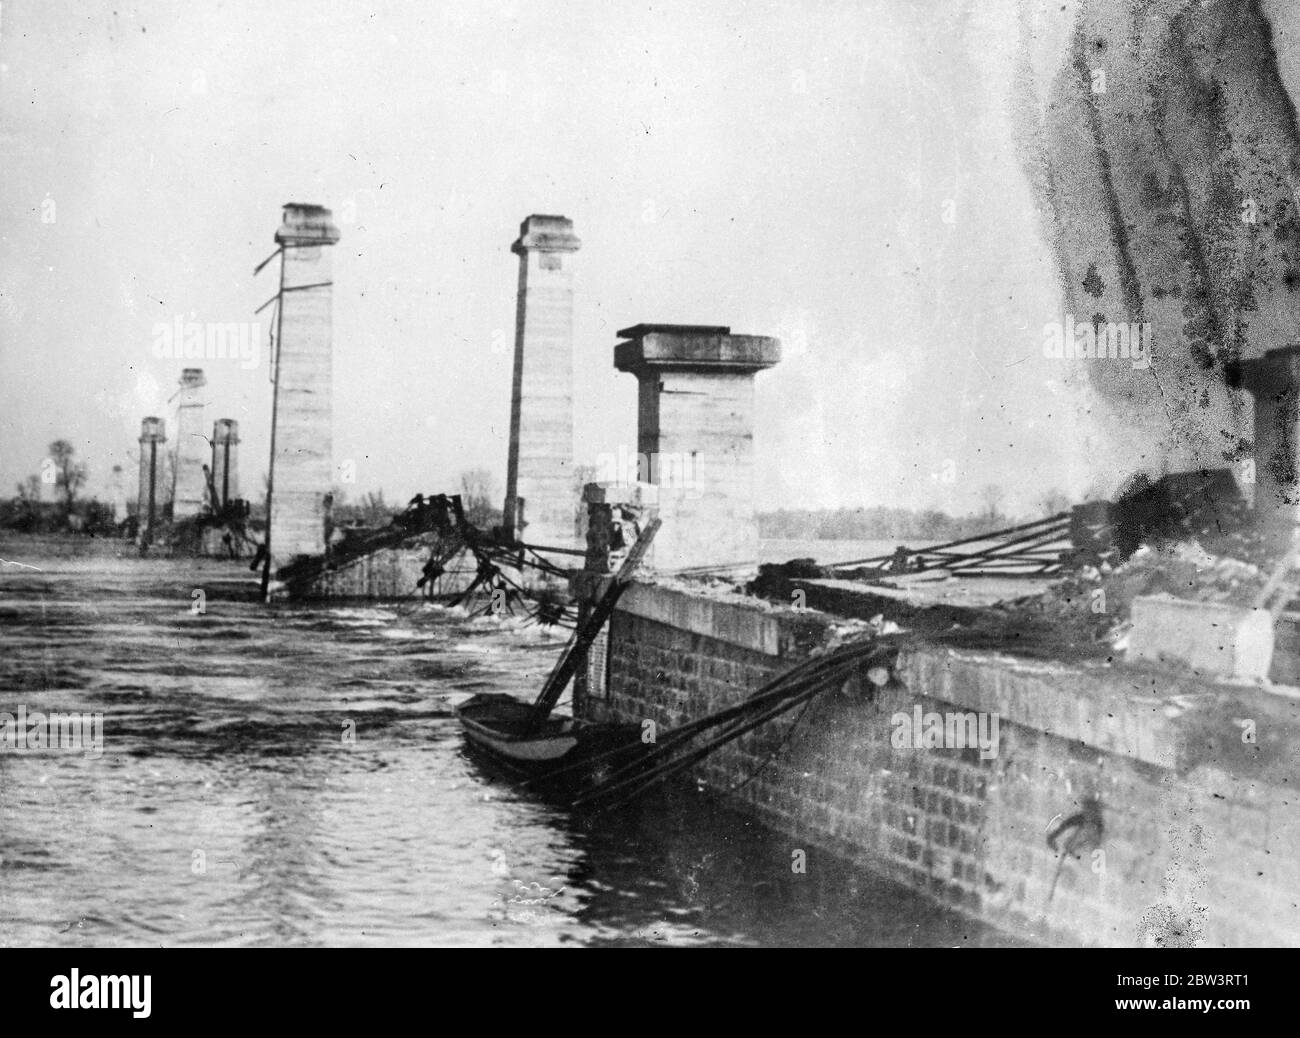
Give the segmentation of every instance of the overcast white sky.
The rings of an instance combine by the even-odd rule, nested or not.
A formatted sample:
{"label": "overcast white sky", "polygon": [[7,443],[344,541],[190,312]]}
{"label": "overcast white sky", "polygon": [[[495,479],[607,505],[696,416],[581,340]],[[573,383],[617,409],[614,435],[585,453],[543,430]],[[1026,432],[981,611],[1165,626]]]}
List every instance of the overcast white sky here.
{"label": "overcast white sky", "polygon": [[[635,443],[635,381],[612,370],[614,330],[643,321],[729,324],[735,332],[782,336],[787,359],[760,377],[757,445],[763,506],[903,504],[973,510],[982,484],[1001,482],[1022,511],[1046,487],[1083,488],[1060,368],[1041,356],[1042,324],[1060,317],[1055,276],[1014,150],[1004,100],[1012,69],[1010,33],[995,9],[955,2],[696,4],[251,2],[195,3],[5,0],[0,35],[0,143],[4,164],[0,265],[0,493],[39,467],[50,439],[67,437],[91,465],[93,491],[133,452],[142,415],[175,416],[169,400],[183,364],[151,355],[155,321],[245,322],[276,287],[274,265],[255,278],[287,200],[332,206],[344,237],[335,252],[335,461],[357,464],[357,492],[383,487],[390,500],[453,487],[461,469],[489,467],[504,484],[511,368],[512,340],[517,261],[508,249],[529,212],[567,214],[584,243],[576,265],[577,461]],[[234,417],[242,423],[245,491],[258,495],[267,460],[270,392],[266,369],[208,360],[209,418]]]}

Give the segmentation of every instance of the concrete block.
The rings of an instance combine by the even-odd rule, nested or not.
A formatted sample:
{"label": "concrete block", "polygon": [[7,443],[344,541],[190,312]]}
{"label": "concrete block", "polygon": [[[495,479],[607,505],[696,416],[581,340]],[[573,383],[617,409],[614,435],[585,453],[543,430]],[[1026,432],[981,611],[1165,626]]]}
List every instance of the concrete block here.
{"label": "concrete block", "polygon": [[1132,630],[1129,637],[1128,658],[1182,663],[1203,674],[1251,680],[1263,679],[1268,675],[1274,647],[1274,628],[1272,616],[1267,610],[1177,599],[1167,596],[1141,596],[1134,600],[1132,612]]}
{"label": "concrete block", "polygon": [[779,362],[780,342],[770,337],[731,334],[727,327],[642,324],[618,332],[623,341],[615,347],[615,367],[638,378],[638,455],[645,459],[649,480],[659,487],[659,514],[665,522],[655,544],[655,567],[661,571],[758,566],[758,541],[753,480],[754,374]]}
{"label": "concrete block", "polygon": [[618,611],[658,622],[672,628],[774,657],[780,655],[782,644],[781,622],[776,616],[744,603],[734,603],[690,594],[672,588],[634,582],[625,592],[619,603]]}

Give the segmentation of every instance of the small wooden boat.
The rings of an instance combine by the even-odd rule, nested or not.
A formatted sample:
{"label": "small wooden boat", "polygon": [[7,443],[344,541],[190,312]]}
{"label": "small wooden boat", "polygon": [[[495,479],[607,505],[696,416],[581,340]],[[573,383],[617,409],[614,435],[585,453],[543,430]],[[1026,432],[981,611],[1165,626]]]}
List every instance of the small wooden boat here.
{"label": "small wooden boat", "polygon": [[588,784],[603,766],[626,764],[638,753],[650,748],[642,745],[639,726],[588,722],[565,716],[549,716],[539,725],[535,724],[534,705],[501,693],[483,693],[474,696],[455,709],[468,744],[514,774],[534,779],[540,786],[553,777],[568,789]]}
{"label": "small wooden boat", "polygon": [[468,743],[515,773],[527,775],[537,785],[558,783],[569,787],[600,779],[600,773],[614,766],[625,766],[652,748],[641,743],[641,730],[637,725],[597,723],[551,714],[565,688],[583,663],[590,645],[609,618],[621,594],[662,523],[656,516],[650,521],[609,586],[582,621],[554,667],[535,702],[527,703],[501,693],[477,694],[455,709]]}

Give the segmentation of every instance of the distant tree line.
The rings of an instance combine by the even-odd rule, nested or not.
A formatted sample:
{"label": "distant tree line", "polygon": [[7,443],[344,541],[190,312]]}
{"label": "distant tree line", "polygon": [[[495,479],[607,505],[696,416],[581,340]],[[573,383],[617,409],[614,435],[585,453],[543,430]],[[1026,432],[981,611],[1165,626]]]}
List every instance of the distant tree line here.
{"label": "distant tree line", "polygon": [[[29,533],[75,532],[101,536],[110,536],[118,533],[125,516],[115,517],[111,504],[79,496],[88,478],[87,466],[75,458],[75,449],[68,441],[61,439],[51,443],[39,474],[34,474],[17,484],[15,497],[0,500],[0,528]],[[42,485],[53,485],[55,494],[55,501],[42,501]]]}
{"label": "distant tree line", "polygon": [[1031,519],[1051,516],[1067,510],[1071,503],[1065,494],[1055,489],[1042,493],[1037,502],[1037,515],[1013,517],[1002,512],[1004,493],[999,486],[991,484],[980,489],[981,510],[975,515],[954,516],[937,509],[922,510],[885,506],[827,509],[783,509],[758,513],[760,537],[771,539],[943,541],[987,533]]}
{"label": "distant tree line", "polygon": [[[369,528],[386,526],[395,516],[406,508],[407,501],[391,502],[386,500],[383,490],[368,492],[354,500],[347,495],[343,487],[336,485],[333,489],[332,516],[336,526],[361,526]],[[485,469],[471,469],[462,473],[456,488],[430,492],[460,493],[467,520],[481,530],[501,523],[502,514],[492,474]]]}
{"label": "distant tree line", "polygon": [[[942,541],[978,535],[1011,525],[1019,520],[1002,513],[1003,488],[991,483],[979,489],[980,513],[957,517],[936,509],[920,510],[885,506],[827,509],[783,509],[758,513],[760,536],[771,539]],[[130,516],[114,516],[112,505],[79,496],[88,476],[86,465],[76,459],[73,447],[64,439],[51,443],[41,471],[17,485],[17,494],[8,500],[0,499],[0,528],[35,533],[73,532],[106,535],[121,533]],[[341,486],[333,487],[332,517],[335,526],[386,526],[406,504],[386,502],[382,489],[351,501]],[[482,530],[501,523],[500,499],[491,472],[473,468],[461,474],[458,488],[468,520]],[[1068,497],[1054,488],[1037,498],[1038,517],[1058,514],[1070,506]],[[594,469],[581,468],[574,472],[575,502],[584,482],[594,478]],[[42,501],[42,484],[54,486],[55,501]],[[575,511],[580,534],[583,525],[580,507]],[[265,495],[260,510],[265,515]]]}
{"label": "distant tree line", "polygon": [[923,540],[948,540],[989,531],[1008,524],[1002,517],[992,518],[987,515],[955,517],[938,510],[916,510],[894,507],[876,506],[872,507],[828,509],[785,509],[757,514],[760,536],[769,539],[874,540],[908,539]]}

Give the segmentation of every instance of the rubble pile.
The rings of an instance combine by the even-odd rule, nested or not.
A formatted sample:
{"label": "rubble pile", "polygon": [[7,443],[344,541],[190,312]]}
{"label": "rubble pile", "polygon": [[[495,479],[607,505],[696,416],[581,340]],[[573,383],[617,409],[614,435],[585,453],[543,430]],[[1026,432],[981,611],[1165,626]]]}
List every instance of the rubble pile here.
{"label": "rubble pile", "polygon": [[1159,548],[1141,547],[1124,565],[1100,579],[1106,594],[1108,608],[1127,616],[1133,598],[1138,595],[1166,593],[1179,598],[1249,607],[1267,580],[1267,571],[1250,562],[1209,552],[1196,541]]}
{"label": "rubble pile", "polygon": [[1050,626],[1058,638],[1070,642],[1090,640],[1115,645],[1126,631],[1134,598],[1144,595],[1167,594],[1178,598],[1249,607],[1267,580],[1267,570],[1239,559],[1212,554],[1195,541],[1158,546],[1141,546],[1121,567],[1085,567],[1039,594],[1001,603],[997,608],[1007,626],[1042,629]]}
{"label": "rubble pile", "polygon": [[[1235,523],[1225,523],[1222,527],[1195,537],[1157,537],[1137,547],[1123,562],[1116,562],[1117,552],[1093,556],[1093,564],[1084,564],[1037,593],[984,606],[970,605],[954,610],[931,603],[908,607],[903,599],[886,606],[886,612],[912,630],[923,631],[927,637],[970,646],[1003,647],[1022,653],[1045,656],[1064,655],[1107,657],[1125,645],[1133,603],[1140,596],[1165,594],[1181,599],[1251,609],[1279,561],[1278,542]],[[780,603],[788,602],[792,580],[821,578],[829,573],[810,559],[797,559],[781,565],[761,565],[759,576],[745,588],[748,593]],[[845,605],[819,596],[817,606],[824,611],[839,612]],[[877,579],[872,584],[904,589]]]}

